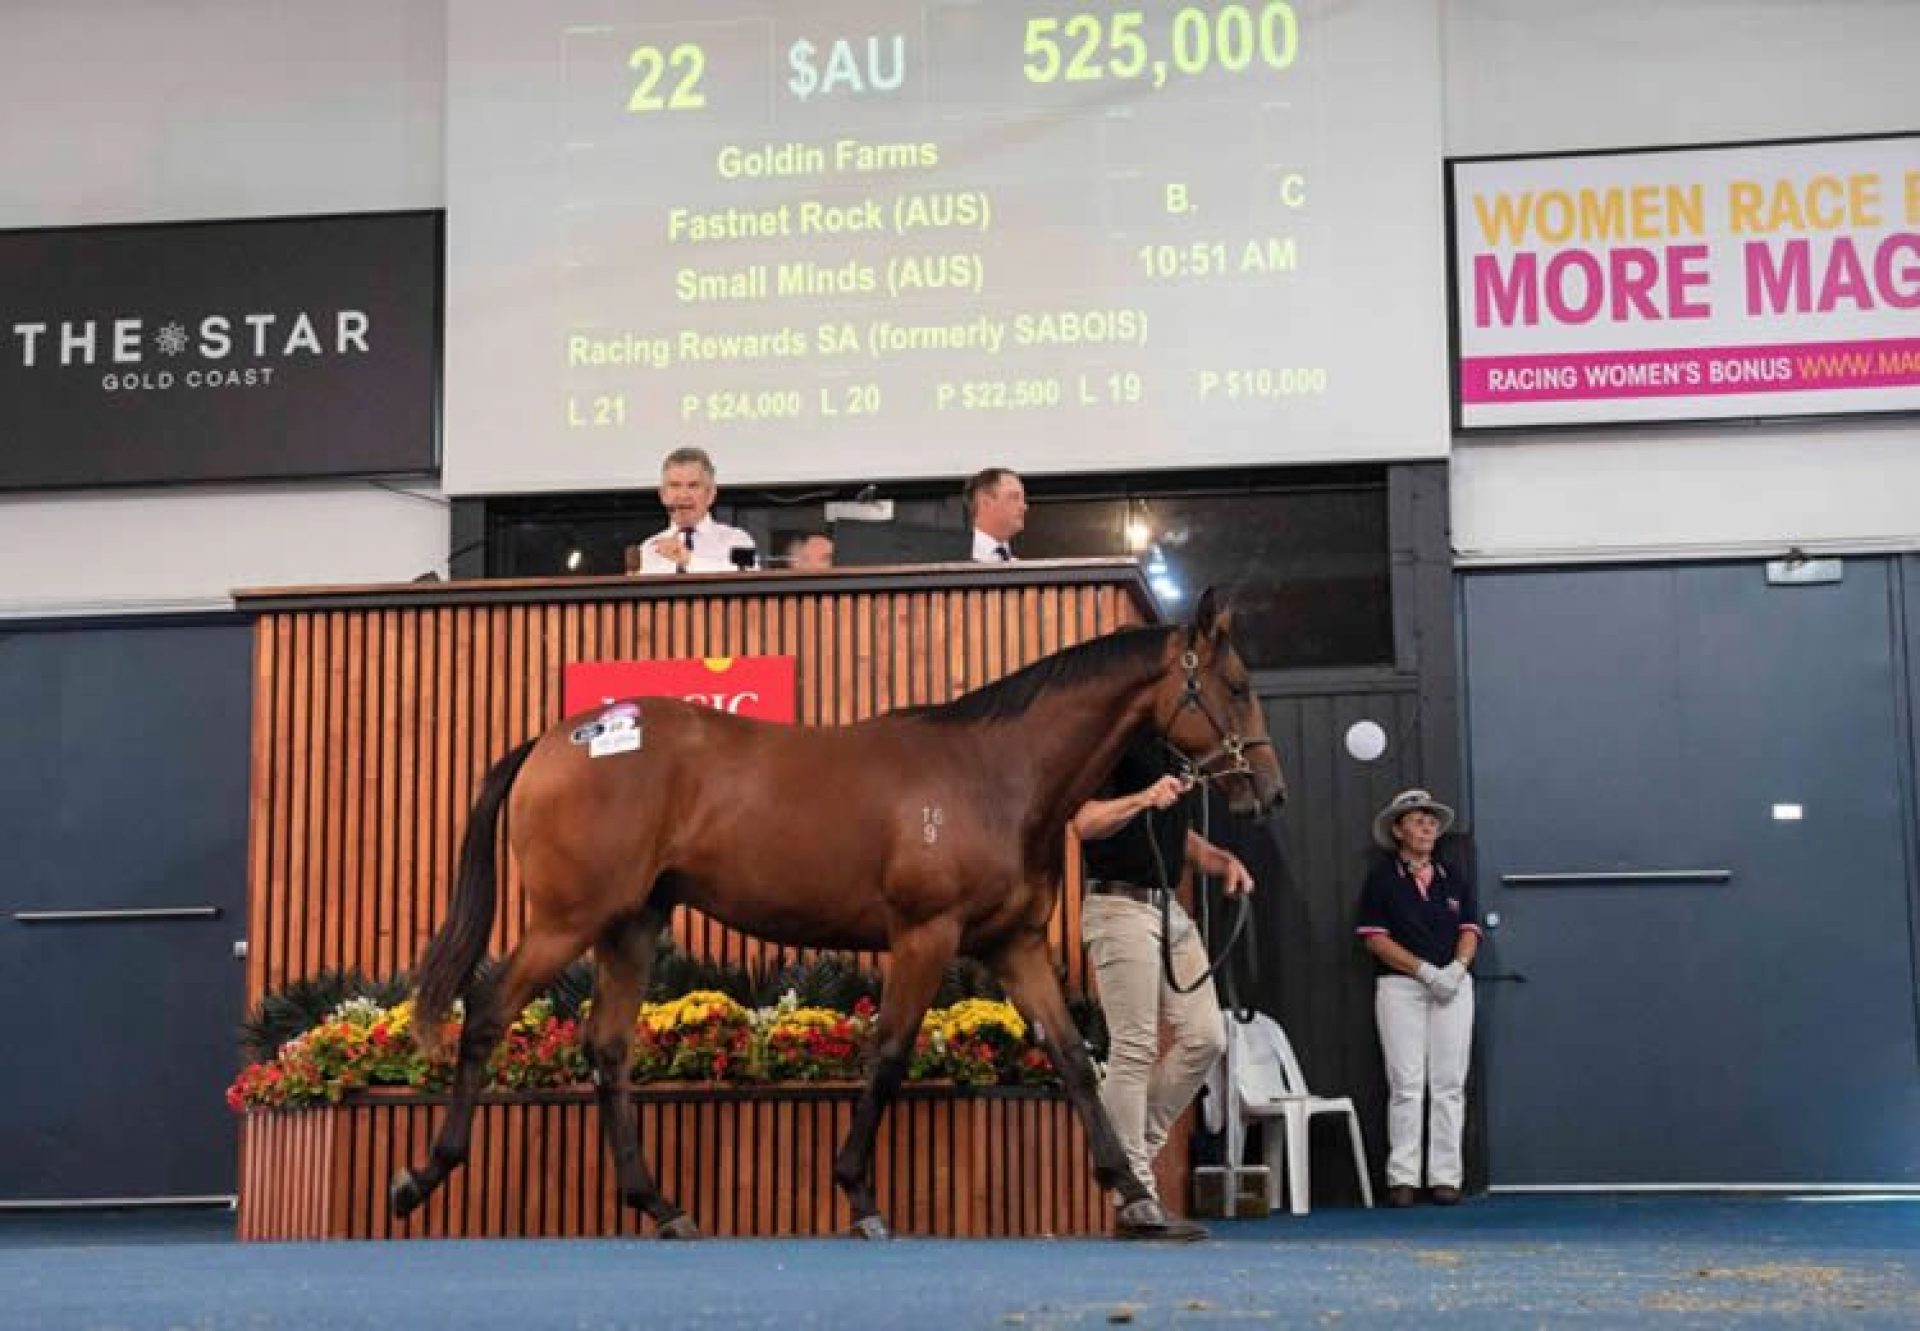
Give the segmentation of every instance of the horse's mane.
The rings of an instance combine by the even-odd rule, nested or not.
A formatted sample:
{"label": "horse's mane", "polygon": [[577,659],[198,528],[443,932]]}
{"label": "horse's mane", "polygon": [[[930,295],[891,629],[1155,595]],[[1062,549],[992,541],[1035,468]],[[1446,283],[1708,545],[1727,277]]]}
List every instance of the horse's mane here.
{"label": "horse's mane", "polygon": [[1118,630],[1044,657],[1007,676],[945,703],[900,708],[888,714],[945,724],[1013,719],[1024,715],[1041,694],[1052,688],[1099,678],[1119,667],[1142,664],[1159,654],[1176,626],[1159,625]]}

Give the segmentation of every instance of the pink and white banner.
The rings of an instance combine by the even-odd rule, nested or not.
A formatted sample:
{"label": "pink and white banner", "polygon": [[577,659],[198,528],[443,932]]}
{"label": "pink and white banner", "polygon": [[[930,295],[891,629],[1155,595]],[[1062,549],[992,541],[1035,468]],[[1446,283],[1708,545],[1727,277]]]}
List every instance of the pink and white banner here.
{"label": "pink and white banner", "polygon": [[1451,168],[1458,424],[1463,429],[1920,410],[1920,135],[1735,147],[1456,162]]}

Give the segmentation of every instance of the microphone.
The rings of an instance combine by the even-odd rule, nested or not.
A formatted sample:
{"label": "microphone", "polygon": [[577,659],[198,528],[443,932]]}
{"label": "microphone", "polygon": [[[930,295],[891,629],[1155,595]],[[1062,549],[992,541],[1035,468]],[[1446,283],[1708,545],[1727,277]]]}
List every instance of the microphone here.
{"label": "microphone", "polygon": [[[488,537],[481,536],[460,545],[451,550],[443,560],[412,578],[411,582],[421,584],[434,583],[448,580],[447,574],[442,572],[462,556],[488,544]],[[575,544],[568,549],[564,559],[565,572],[577,574],[584,570],[587,562],[587,554],[575,537]]]}
{"label": "microphone", "polygon": [[874,483],[869,483],[857,492],[852,502],[860,504],[872,503],[878,497],[878,486]]}
{"label": "microphone", "polygon": [[448,580],[442,571],[463,555],[485,546],[488,538],[482,535],[451,550],[443,560],[409,580],[414,583],[434,583]]}

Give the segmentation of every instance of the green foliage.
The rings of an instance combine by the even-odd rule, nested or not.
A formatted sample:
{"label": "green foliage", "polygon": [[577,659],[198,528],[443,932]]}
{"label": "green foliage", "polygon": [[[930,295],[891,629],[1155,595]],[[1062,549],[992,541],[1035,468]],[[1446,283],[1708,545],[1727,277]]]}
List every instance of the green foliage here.
{"label": "green foliage", "polygon": [[240,1032],[243,1045],[253,1060],[271,1061],[287,1041],[322,1023],[342,1003],[355,999],[367,999],[384,1008],[402,1001],[411,986],[405,971],[385,980],[370,979],[356,968],[324,970],[266,994],[242,1022]]}
{"label": "green foliage", "polygon": [[990,972],[978,962],[963,958],[949,965],[932,1002],[934,1008],[948,1007],[969,999],[983,999],[991,1001],[1004,1001],[1004,993]]}
{"label": "green foliage", "polygon": [[550,1005],[554,1018],[578,1022],[585,1002],[592,996],[595,974],[593,964],[583,956],[570,964],[547,989],[544,997]]}
{"label": "green foliage", "polygon": [[746,968],[739,965],[693,958],[664,941],[654,966],[647,996],[648,1001],[659,1002],[690,992],[709,991],[722,993],[745,1006],[753,1006],[753,981]]}
{"label": "green foliage", "polygon": [[793,992],[800,1007],[822,1008],[851,1013],[862,999],[878,1005],[882,984],[878,972],[861,966],[850,955],[832,954],[804,963],[794,962],[770,971],[756,989],[753,1006],[771,1006],[781,1001],[787,992]]}

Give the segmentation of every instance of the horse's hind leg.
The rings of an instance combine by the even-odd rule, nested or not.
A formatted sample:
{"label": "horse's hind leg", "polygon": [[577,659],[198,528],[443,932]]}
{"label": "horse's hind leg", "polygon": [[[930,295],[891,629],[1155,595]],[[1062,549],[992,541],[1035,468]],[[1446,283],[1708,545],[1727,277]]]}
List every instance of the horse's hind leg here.
{"label": "horse's hind leg", "polygon": [[618,919],[605,930],[595,947],[596,972],[593,1008],[584,1041],[599,1108],[603,1134],[615,1166],[620,1201],[653,1217],[662,1239],[695,1239],[701,1237],[696,1224],[660,1193],[640,1154],[637,1111],[630,1093],[630,1050],[634,1022],[649,983],[663,920],[657,913],[648,912]]}
{"label": "horse's hind leg", "polygon": [[518,944],[492,981],[479,985],[469,994],[448,1110],[425,1163],[416,1168],[399,1170],[390,1187],[390,1207],[395,1218],[404,1217],[420,1206],[468,1156],[472,1119],[477,1099],[488,1078],[488,1061],[510,1022],[534,995],[546,987],[584,949],[584,942],[571,936],[531,931]]}
{"label": "horse's hind leg", "polygon": [[1135,1174],[1098,1093],[1098,1082],[1083,1041],[1071,1018],[1060,983],[1051,966],[1043,935],[1023,933],[1010,942],[992,960],[993,968],[1011,1000],[1031,1026],[1035,1027],[1063,1082],[1070,1101],[1086,1129],[1097,1181],[1103,1188],[1118,1193],[1124,1206],[1152,1196]]}
{"label": "horse's hind leg", "polygon": [[870,1073],[847,1136],[834,1162],[833,1177],[850,1201],[856,1236],[882,1240],[891,1236],[875,1204],[872,1180],[873,1147],[880,1122],[903,1081],[923,1018],[948,964],[955,955],[959,933],[958,921],[941,919],[898,934],[889,942],[893,963],[885,984],[872,1047]]}

